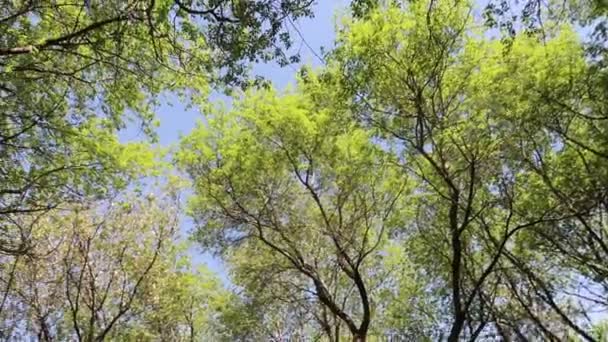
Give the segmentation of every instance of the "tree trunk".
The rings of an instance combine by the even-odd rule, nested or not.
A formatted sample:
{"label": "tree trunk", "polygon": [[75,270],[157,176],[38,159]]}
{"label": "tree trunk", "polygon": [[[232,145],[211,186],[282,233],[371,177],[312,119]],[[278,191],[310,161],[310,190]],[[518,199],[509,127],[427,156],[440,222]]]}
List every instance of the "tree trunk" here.
{"label": "tree trunk", "polygon": [[365,342],[366,340],[366,335],[360,334],[354,334],[352,340],[352,342]]}

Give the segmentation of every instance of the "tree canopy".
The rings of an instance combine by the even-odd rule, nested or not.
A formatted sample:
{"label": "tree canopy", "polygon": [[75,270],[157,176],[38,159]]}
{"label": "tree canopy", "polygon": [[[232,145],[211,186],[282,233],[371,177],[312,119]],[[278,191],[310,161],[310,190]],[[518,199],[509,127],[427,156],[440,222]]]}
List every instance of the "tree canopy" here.
{"label": "tree canopy", "polygon": [[[282,90],[250,80],[246,62],[275,59],[280,65],[298,60],[289,56],[290,32],[280,23],[312,14],[309,1],[156,1],[110,3],[8,2],[2,13],[0,104],[6,113],[0,133],[1,207],[0,334],[5,340],[77,341],[379,341],[389,339],[413,341],[604,341],[608,336],[608,98],[605,39],[606,6],[600,1],[501,2],[435,1],[353,1],[339,23],[335,43],[320,68],[301,67],[294,85]],[[203,117],[167,157],[154,146],[154,110],[164,92],[173,92],[200,108]],[[198,263],[194,246],[220,259],[226,274],[218,275]],[[134,122],[142,127],[149,141],[122,142],[116,132]],[[208,91],[234,85],[230,105],[209,101]],[[186,216],[192,219],[192,230],[183,231]]]}
{"label": "tree canopy", "polygon": [[21,1],[3,0],[0,4],[0,119],[0,178],[1,248],[5,253],[22,254],[28,250],[29,227],[21,227],[15,222],[22,213],[41,214],[66,202],[73,202],[89,196],[102,196],[125,186],[151,168],[152,158],[143,143],[120,143],[116,133],[128,125],[137,126],[154,141],[154,111],[163,93],[174,92],[204,102],[210,84],[244,84],[245,62],[289,57],[283,52],[290,44],[289,32],[285,31],[283,20],[310,15],[309,1],[173,1],[140,0],[128,1]]}

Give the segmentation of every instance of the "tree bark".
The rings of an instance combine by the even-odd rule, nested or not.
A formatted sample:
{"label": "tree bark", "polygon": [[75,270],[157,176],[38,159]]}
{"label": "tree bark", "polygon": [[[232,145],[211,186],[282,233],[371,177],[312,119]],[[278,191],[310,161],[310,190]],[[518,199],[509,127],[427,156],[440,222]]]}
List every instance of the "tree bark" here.
{"label": "tree bark", "polygon": [[352,341],[355,342],[365,342],[366,340],[366,336],[365,334],[361,334],[355,333],[353,336]]}

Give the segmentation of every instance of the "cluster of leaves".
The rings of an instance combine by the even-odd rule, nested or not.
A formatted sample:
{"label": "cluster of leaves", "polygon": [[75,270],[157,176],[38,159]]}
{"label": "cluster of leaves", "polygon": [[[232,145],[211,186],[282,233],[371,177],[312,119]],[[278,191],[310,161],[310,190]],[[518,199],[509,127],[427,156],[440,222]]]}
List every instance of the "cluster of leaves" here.
{"label": "cluster of leaves", "polygon": [[207,336],[209,321],[213,316],[207,312],[217,312],[225,299],[219,281],[206,271],[194,272],[177,240],[178,214],[177,198],[148,196],[138,199],[139,194],[127,194],[109,201],[96,202],[85,208],[81,207],[68,211],[53,211],[36,222],[34,232],[35,247],[27,255],[7,256],[2,259],[2,294],[0,335],[5,340],[37,339],[42,341],[69,340],[81,341],[128,340],[148,341],[155,340],[185,341]]}
{"label": "cluster of leaves", "polygon": [[209,85],[245,85],[246,62],[269,59],[281,54],[291,42],[284,21],[310,15],[310,1],[297,0],[219,1],[137,0],[123,1],[24,1],[2,0],[0,4],[0,197],[0,251],[10,254],[23,254],[28,252],[31,228],[17,225],[21,214],[42,214],[67,202],[110,195],[151,170],[152,155],[144,143],[120,143],[116,133],[128,124],[141,129],[149,141],[155,142],[154,109],[161,93],[176,92],[187,102],[188,94],[198,101],[205,101]]}
{"label": "cluster of leaves", "polygon": [[[223,256],[244,296],[265,310],[257,322],[271,338],[317,337],[335,341],[348,334],[356,342],[397,333],[413,340],[474,340],[495,335],[506,340],[601,340],[602,326],[594,312],[608,310],[607,256],[608,122],[602,56],[591,55],[579,32],[563,17],[540,14],[544,25],[541,33],[524,28],[512,33],[507,44],[478,18],[473,4],[462,1],[393,1],[389,2],[358,2],[353,18],[345,20],[327,65],[319,71],[303,69],[296,89],[282,94],[271,91],[246,92],[230,111],[219,109],[184,139],[177,160],[195,183],[190,212],[199,226],[197,239]],[[603,20],[602,13],[595,11],[597,21]]]}

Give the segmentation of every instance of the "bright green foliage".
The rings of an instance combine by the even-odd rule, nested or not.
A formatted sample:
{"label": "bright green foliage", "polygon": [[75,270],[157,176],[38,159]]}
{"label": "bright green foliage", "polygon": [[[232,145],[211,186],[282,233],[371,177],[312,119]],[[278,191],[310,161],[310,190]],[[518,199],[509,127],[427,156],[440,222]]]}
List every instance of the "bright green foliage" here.
{"label": "bright green foliage", "polygon": [[[477,2],[451,0],[393,1],[352,1],[352,17],[344,17],[335,48],[321,70],[301,69],[296,87],[280,92],[271,88],[246,90],[227,108],[206,103],[207,85],[219,79],[234,81],[241,72],[240,58],[273,58],[273,39],[287,39],[271,26],[283,19],[272,15],[274,1],[220,2],[207,9],[206,3],[169,1],[136,4],[130,9],[92,5],[79,14],[74,7],[27,10],[48,15],[6,18],[6,48],[0,47],[3,106],[8,114],[0,145],[9,156],[0,162],[2,180],[16,185],[0,193],[16,235],[2,236],[5,253],[19,254],[25,249],[12,241],[31,241],[28,254],[4,258],[0,279],[6,292],[0,306],[2,337],[26,336],[43,340],[196,341],[259,341],[266,340],[375,341],[390,338],[417,341],[505,340],[602,341],[606,338],[605,313],[608,309],[608,117],[603,35],[605,8],[600,2],[566,1],[562,11],[547,11],[555,2],[524,1],[522,17],[504,18],[509,3],[483,10]],[[45,209],[50,198],[56,203],[83,198],[107,198],[143,175],[158,174],[158,159],[144,143],[120,144],[115,131],[133,116],[144,123],[144,130],[151,135],[152,110],[160,91],[183,91],[185,86],[207,115],[181,143],[174,163],[191,178],[192,192],[187,212],[195,221],[192,239],[222,259],[230,279],[224,284],[204,268],[194,269],[186,255],[188,244],[175,240],[179,207],[175,192],[142,198],[140,191],[105,202],[98,199],[39,216],[28,209]],[[124,10],[133,15],[102,28],[56,42],[46,37],[65,34],[66,26],[49,24],[64,15],[83,27]],[[305,16],[307,1],[281,1],[282,10]],[[78,69],[86,58],[100,54],[103,62]],[[169,187],[185,184],[176,176],[170,176]],[[129,61],[106,54],[105,45]],[[71,166],[60,172],[44,173],[56,166]],[[165,20],[177,16],[176,32]],[[57,53],[71,55],[60,64]],[[12,3],[6,13],[25,4]],[[31,114],[48,113],[42,121]],[[47,82],[33,82],[39,73]],[[594,26],[595,37],[584,36]],[[486,21],[492,13],[499,22]],[[504,32],[490,30],[496,23]]]}
{"label": "bright green foliage", "polygon": [[[398,331],[410,337],[455,340],[497,334],[509,339],[519,336],[542,336],[555,339],[578,338],[591,339],[592,324],[581,315],[593,303],[605,303],[605,292],[587,294],[581,303],[573,292],[584,286],[605,287],[605,225],[602,221],[606,173],[606,132],[601,74],[586,58],[582,43],[573,29],[565,25],[547,25],[544,42],[526,35],[516,35],[508,47],[481,30],[470,4],[463,2],[421,2],[379,5],[357,19],[346,20],[327,68],[319,75],[304,69],[297,92],[278,96],[272,92],[249,93],[229,112],[218,111],[184,140],[178,159],[193,179],[196,192],[191,209],[200,226],[198,237],[204,244],[228,253],[236,280],[258,306],[290,303],[266,312],[278,312],[260,317],[257,324],[268,328],[274,322],[291,331],[306,331],[310,318],[323,316],[323,289],[315,284],[316,276],[331,275],[332,267],[347,274],[340,251],[343,242],[324,244],[325,237],[347,237],[345,246],[362,243],[375,232],[340,223],[343,191],[356,198],[356,189],[366,189],[380,177],[383,191],[394,190],[407,178],[408,188],[388,232],[400,239],[379,244],[379,263],[362,263],[369,267],[360,273],[368,282],[391,265],[401,270],[378,285],[371,312],[381,320],[364,334]],[[336,277],[336,291],[350,299],[348,282]],[[346,301],[345,307],[360,319],[362,312]],[[292,316],[280,313],[294,303],[302,310],[286,309]],[[327,324],[343,328],[348,319]],[[315,277],[307,274],[308,266],[314,265]],[[321,310],[309,301],[317,296]],[[391,250],[400,256],[383,258]],[[349,329],[359,339],[361,330]],[[321,318],[318,330],[325,330]]]}
{"label": "bright green foliage", "polygon": [[192,99],[202,104],[206,99],[209,84],[221,85],[244,84],[245,63],[259,59],[268,60],[281,56],[282,47],[290,47],[289,34],[282,29],[282,21],[288,16],[295,18],[310,15],[309,2],[298,0],[280,1],[280,7],[273,1],[212,1],[143,0],[25,1],[1,0],[0,5],[0,169],[0,216],[1,232],[0,251],[11,254],[25,254],[30,247],[27,240],[29,228],[16,227],[12,222],[20,215],[33,212],[42,213],[63,203],[79,201],[92,196],[103,196],[121,188],[150,169],[150,154],[141,143],[119,144],[116,133],[127,126],[139,127],[146,137],[154,140],[154,110],[161,94],[178,93],[185,103]]}
{"label": "bright green foliage", "polygon": [[[291,94],[279,97],[271,91],[262,91],[249,94],[228,113],[219,112],[209,119],[207,124],[198,126],[184,141],[177,160],[195,177],[195,188],[206,196],[194,197],[190,206],[195,216],[201,215],[207,227],[200,238],[213,243],[218,241],[229,242],[242,238],[241,234],[250,228],[227,223],[224,219],[224,210],[239,205],[254,215],[269,209],[268,200],[277,201],[278,209],[285,210],[284,216],[290,220],[284,224],[293,226],[293,234],[300,234],[303,239],[307,233],[304,229],[294,229],[299,225],[306,227],[308,222],[315,222],[314,226],[306,229],[326,229],[325,225],[341,219],[334,202],[339,193],[333,193],[334,189],[353,188],[349,192],[356,190],[380,191],[384,198],[377,198],[391,203],[397,193],[403,189],[402,181],[394,177],[396,171],[389,166],[379,172],[374,168],[379,165],[388,165],[389,161],[382,150],[370,143],[370,135],[348,121],[348,117],[327,109],[316,109],[313,98]],[[342,216],[350,215],[354,210],[348,196],[345,200]],[[322,214],[318,206],[329,205],[328,211]],[[235,234],[226,234],[224,226],[234,230]],[[317,199],[312,195],[313,190],[323,195]],[[353,239],[361,239],[353,231]],[[312,250],[315,245],[301,247]],[[271,192],[274,198],[266,197]]]}
{"label": "bright green foliage", "polygon": [[[485,32],[469,3],[461,1],[377,3],[345,21],[328,66],[318,73],[303,69],[297,90],[279,96],[273,91],[248,92],[230,111],[216,110],[184,140],[177,159],[194,181],[195,194],[190,209],[199,226],[197,238],[206,246],[222,251],[249,307],[265,308],[264,313],[243,323],[247,332],[255,325],[269,337],[301,336],[335,338],[349,330],[355,340],[392,333],[418,340],[458,339],[497,335],[506,339],[540,336],[551,339],[581,338],[591,340],[593,325],[583,315],[593,302],[605,309],[605,291],[573,296],[584,286],[604,288],[606,251],[603,196],[607,179],[605,102],[596,65],[591,65],[575,29],[559,23],[547,24],[543,41],[528,35],[515,35],[508,47]],[[379,241],[356,269],[365,286],[361,293],[349,266],[371,240]],[[356,218],[371,214],[371,220],[360,226]],[[372,298],[366,314],[363,294]],[[381,214],[390,207],[391,215]]]}
{"label": "bright green foliage", "polygon": [[[306,86],[310,94],[289,93],[279,96],[273,90],[249,93],[228,112],[219,110],[183,140],[178,161],[193,178],[196,195],[191,202],[191,211],[199,224],[198,238],[204,245],[229,253],[236,277],[235,281],[259,300],[272,301],[264,294],[256,295],[261,287],[271,287],[267,295],[288,297],[300,310],[291,311],[293,315],[322,317],[320,311],[324,311],[327,319],[343,320],[344,330],[356,335],[366,332],[374,309],[372,300],[373,274],[381,271],[375,260],[380,257],[389,235],[398,224],[403,197],[407,190],[405,179],[401,177],[390,156],[379,146],[372,143],[370,134],[351,120],[349,113],[330,106],[333,99],[310,79]],[[286,325],[283,330],[294,334],[299,330]],[[311,294],[303,288],[315,289]],[[322,325],[315,330],[323,331]]]}
{"label": "bright green foliage", "polygon": [[[416,181],[416,220],[409,224],[419,231],[409,243],[408,258],[416,261],[423,272],[435,274],[436,282],[428,287],[450,304],[439,311],[448,327],[447,331],[434,330],[452,340],[485,332],[513,336],[520,334],[556,338],[569,334],[589,338],[589,325],[577,312],[586,309],[590,302],[573,305],[574,297],[558,298],[557,293],[570,293],[582,285],[603,286],[603,267],[596,263],[606,258],[605,226],[600,221],[606,177],[606,127],[604,94],[597,88],[602,76],[586,61],[584,49],[573,29],[555,24],[545,34],[545,42],[526,35],[516,35],[507,51],[501,42],[488,38],[478,27],[467,2],[418,2],[400,7],[393,5],[369,14],[367,18],[346,23],[327,78],[339,79],[346,96],[344,102],[354,107],[359,119],[375,128],[387,145],[394,146],[406,173]],[[607,297],[600,295],[590,300],[602,302]],[[538,316],[548,321],[539,325]],[[548,254],[538,253],[538,245]],[[534,305],[539,312],[528,311]]]}

